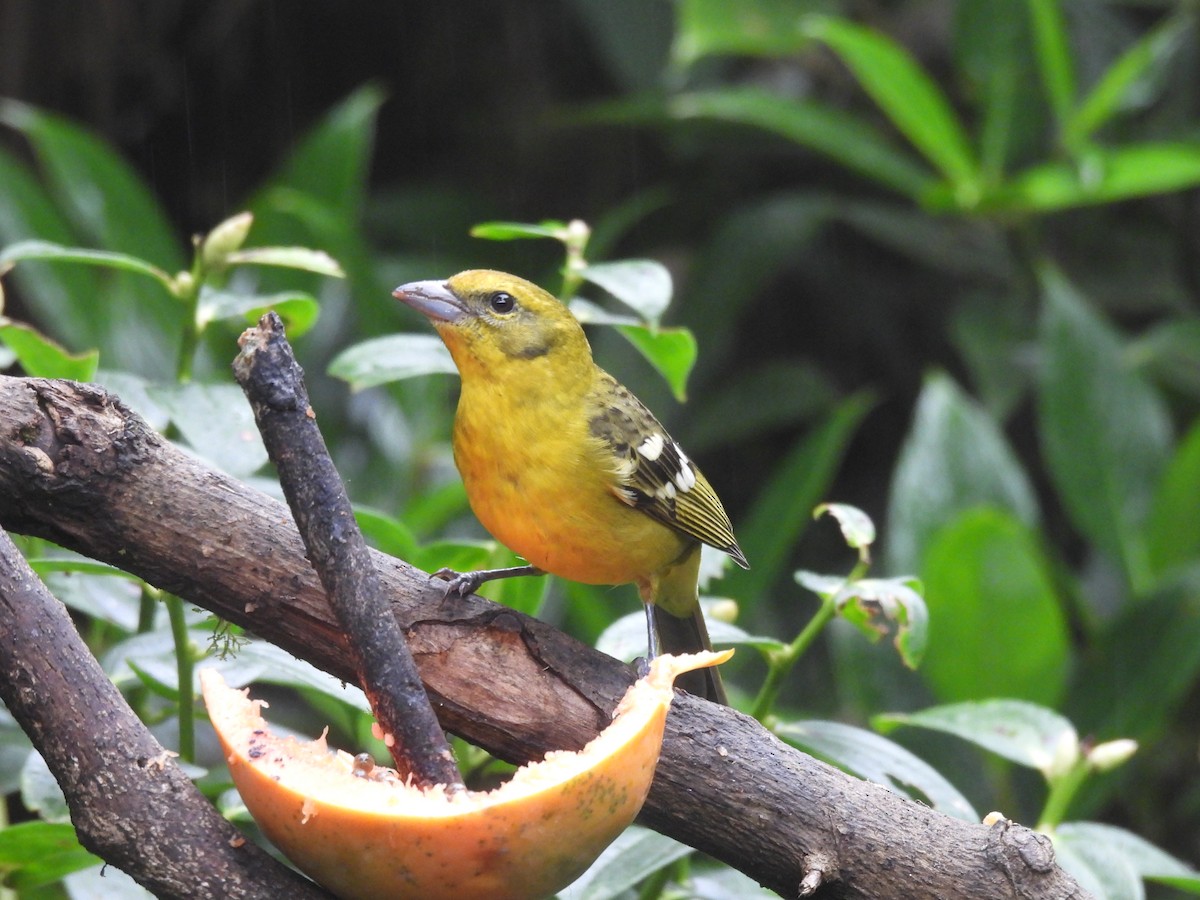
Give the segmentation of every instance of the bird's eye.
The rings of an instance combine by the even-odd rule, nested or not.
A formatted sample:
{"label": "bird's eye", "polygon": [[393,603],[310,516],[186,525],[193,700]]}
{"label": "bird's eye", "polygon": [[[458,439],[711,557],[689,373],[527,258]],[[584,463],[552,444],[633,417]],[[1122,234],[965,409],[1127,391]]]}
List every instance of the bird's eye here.
{"label": "bird's eye", "polygon": [[512,311],[516,307],[516,302],[512,295],[506,292],[498,291],[491,294],[489,298],[489,304],[493,311],[500,313],[507,313]]}

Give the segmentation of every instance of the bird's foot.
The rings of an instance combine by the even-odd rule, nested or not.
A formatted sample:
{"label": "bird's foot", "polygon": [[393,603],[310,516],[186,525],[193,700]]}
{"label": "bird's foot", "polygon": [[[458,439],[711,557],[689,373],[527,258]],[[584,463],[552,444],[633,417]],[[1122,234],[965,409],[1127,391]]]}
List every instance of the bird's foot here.
{"label": "bird's foot", "polygon": [[637,674],[638,679],[646,678],[650,674],[651,663],[650,659],[643,657],[638,657],[633,662],[633,666]]}
{"label": "bird's foot", "polygon": [[447,567],[443,567],[432,574],[431,579],[439,579],[446,582],[444,597],[453,594],[460,597],[464,597],[475,592],[485,580],[482,576],[486,573],[480,571],[460,572]]}

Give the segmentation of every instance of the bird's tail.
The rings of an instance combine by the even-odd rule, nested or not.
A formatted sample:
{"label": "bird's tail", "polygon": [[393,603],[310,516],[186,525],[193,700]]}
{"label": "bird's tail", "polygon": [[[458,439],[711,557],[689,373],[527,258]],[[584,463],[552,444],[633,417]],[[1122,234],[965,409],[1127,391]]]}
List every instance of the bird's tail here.
{"label": "bird's tail", "polygon": [[[653,609],[655,625],[662,652],[671,654],[690,653],[713,649],[711,644],[700,606],[697,601],[691,613],[681,617],[675,616],[656,604]],[[729,704],[721,677],[716,667],[709,666],[680,675],[676,680],[676,685],[685,691],[723,705]]]}

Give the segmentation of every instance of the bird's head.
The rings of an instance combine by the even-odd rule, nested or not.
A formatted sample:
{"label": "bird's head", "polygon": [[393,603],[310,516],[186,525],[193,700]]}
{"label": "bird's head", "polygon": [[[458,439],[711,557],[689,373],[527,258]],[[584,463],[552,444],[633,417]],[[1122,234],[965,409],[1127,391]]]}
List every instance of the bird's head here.
{"label": "bird's head", "polygon": [[579,323],[567,308],[551,294],[531,282],[506,273],[488,270],[468,270],[443,281],[420,281],[401,285],[392,293],[395,297],[428,317],[446,344],[461,372],[468,365],[494,370],[511,361],[529,361],[550,358],[563,354],[590,356],[590,349]]}

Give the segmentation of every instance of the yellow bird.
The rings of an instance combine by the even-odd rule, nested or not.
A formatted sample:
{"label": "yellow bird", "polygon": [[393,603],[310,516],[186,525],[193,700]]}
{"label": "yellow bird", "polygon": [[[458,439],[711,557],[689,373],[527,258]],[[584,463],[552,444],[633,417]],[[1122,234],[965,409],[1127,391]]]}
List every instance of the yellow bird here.
{"label": "yellow bird", "polygon": [[[641,401],[593,361],[590,345],[578,321],[556,297],[526,280],[497,271],[471,270],[444,281],[421,281],[398,286],[393,295],[429,318],[451,353],[463,381],[453,431],[454,456],[475,515],[494,537],[529,562],[528,566],[463,573],[441,570],[454,592],[469,593],[488,580],[516,575],[549,573],[588,584],[636,584],[646,608],[650,656],[711,648],[698,599],[698,571],[702,541],[725,552],[744,568],[747,564],[720,500],[700,471]],[[707,667],[685,689],[721,703],[727,702],[719,674]]]}

